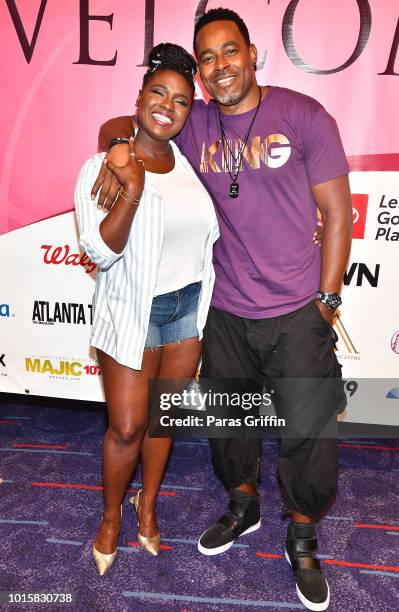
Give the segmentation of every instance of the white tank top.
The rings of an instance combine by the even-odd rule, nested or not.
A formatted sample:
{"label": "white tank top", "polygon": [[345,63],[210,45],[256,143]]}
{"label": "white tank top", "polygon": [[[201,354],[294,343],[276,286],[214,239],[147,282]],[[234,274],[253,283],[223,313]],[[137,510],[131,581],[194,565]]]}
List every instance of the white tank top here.
{"label": "white tank top", "polygon": [[179,158],[175,154],[175,166],[171,172],[164,174],[146,172],[150,181],[159,192],[164,201],[165,215],[164,233],[159,267],[154,296],[165,294],[182,288],[189,284],[202,280],[206,241],[213,222],[211,210],[212,202],[209,195],[198,178],[189,173]]}

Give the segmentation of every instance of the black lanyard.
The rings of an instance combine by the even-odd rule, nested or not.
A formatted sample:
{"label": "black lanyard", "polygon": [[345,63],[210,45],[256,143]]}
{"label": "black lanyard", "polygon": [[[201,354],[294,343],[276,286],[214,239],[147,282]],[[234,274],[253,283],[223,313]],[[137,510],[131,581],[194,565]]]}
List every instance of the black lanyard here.
{"label": "black lanyard", "polygon": [[[262,99],[262,92],[260,86],[258,86],[259,94],[259,100],[255,112],[245,136],[241,144],[237,157],[234,156],[227,139],[221,117],[221,114],[218,110],[219,117],[219,121],[222,143],[224,156],[226,161],[227,168],[231,181],[229,195],[232,199],[238,197],[239,193],[239,185],[237,181],[237,177],[242,163],[243,154],[258,112]],[[233,168],[235,172],[232,173],[227,162],[227,153],[226,146],[234,162]]]}

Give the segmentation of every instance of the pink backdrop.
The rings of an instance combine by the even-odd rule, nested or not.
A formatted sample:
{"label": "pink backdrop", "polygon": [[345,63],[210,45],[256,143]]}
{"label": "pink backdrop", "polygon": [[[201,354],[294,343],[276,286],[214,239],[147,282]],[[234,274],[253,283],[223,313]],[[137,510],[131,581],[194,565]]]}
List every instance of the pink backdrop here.
{"label": "pink backdrop", "polygon": [[[145,10],[154,12],[154,43],[170,40],[191,49],[194,19],[197,9],[219,6],[220,2],[134,0],[87,0],[51,3],[46,0],[7,0],[0,5],[0,45],[2,80],[0,212],[0,233],[6,232],[72,208],[73,188],[78,169],[86,158],[96,150],[98,126],[108,117],[133,112],[135,97],[141,80],[145,33]],[[351,161],[361,170],[367,161],[370,168],[399,169],[398,146],[397,96],[399,76],[385,73],[391,55],[391,73],[395,52],[394,38],[399,16],[398,0],[336,0],[332,2],[313,0],[254,0],[249,3],[237,1],[223,3],[241,13],[248,25],[261,61],[266,52],[266,61],[258,74],[259,82],[288,86],[318,98],[337,119],[348,156],[374,156]],[[284,47],[282,36],[282,24],[289,30],[288,14],[293,11],[293,39],[297,54],[310,66],[325,70],[339,67],[352,55],[361,29],[364,49],[351,66],[332,74],[317,74],[303,70],[291,61]],[[117,51],[115,66],[77,63],[84,47],[80,40],[87,26],[89,33],[89,54],[94,61],[110,61]],[[112,30],[109,21],[86,19],[87,9],[91,16],[112,16]],[[30,63],[24,56],[22,40],[26,35],[26,52],[31,54]],[[38,33],[34,46],[31,40],[37,23]],[[20,17],[19,37],[14,21]],[[39,9],[44,11],[39,29]],[[376,154],[391,155],[380,159]]]}

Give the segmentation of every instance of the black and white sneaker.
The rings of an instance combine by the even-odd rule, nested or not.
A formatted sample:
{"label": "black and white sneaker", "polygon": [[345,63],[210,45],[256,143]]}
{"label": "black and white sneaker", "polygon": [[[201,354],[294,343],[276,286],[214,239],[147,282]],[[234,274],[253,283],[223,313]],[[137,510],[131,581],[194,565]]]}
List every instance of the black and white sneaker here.
{"label": "black and white sneaker", "polygon": [[238,537],[252,532],[258,529],[261,525],[259,500],[258,496],[251,496],[239,490],[232,490],[227,513],[220,518],[214,525],[206,530],[201,536],[198,542],[198,550],[205,555],[216,555],[227,551]]}
{"label": "black and white sneaker", "polygon": [[328,608],[330,599],[330,593],[328,584],[322,572],[319,560],[315,556],[317,549],[317,534],[314,524],[296,523],[291,523],[288,528],[286,543],[285,557],[292,567],[295,576],[296,584],[296,591],[300,600],[309,610],[316,611],[323,611]]}

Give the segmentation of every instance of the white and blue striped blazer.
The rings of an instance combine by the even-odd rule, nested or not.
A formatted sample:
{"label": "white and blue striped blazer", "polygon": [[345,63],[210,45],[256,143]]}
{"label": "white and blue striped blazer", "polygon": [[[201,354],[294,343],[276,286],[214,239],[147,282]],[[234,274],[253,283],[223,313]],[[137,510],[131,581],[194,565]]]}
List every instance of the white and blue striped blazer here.
{"label": "white and blue striped blazer", "polygon": [[[116,254],[104,242],[99,231],[99,226],[104,216],[90,196],[92,186],[98,174],[105,153],[93,155],[83,166],[75,188],[75,206],[80,234],[80,246],[98,266],[96,285],[93,301],[93,309],[94,313],[90,344],[104,351],[119,363],[140,371],[149,322],[152,301],[157,277],[164,231],[164,202],[161,195],[146,178],[145,187],[140,204],[135,216],[127,243],[122,253]],[[220,235],[211,197],[207,194],[211,210],[209,231],[204,259],[204,268],[197,320],[198,333],[200,338],[207,318],[215,277],[212,261],[213,244]],[[189,173],[199,181],[193,169],[174,143],[171,142],[175,156],[179,157]],[[191,207],[196,203],[188,202]]]}

